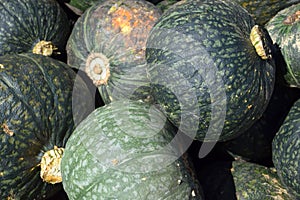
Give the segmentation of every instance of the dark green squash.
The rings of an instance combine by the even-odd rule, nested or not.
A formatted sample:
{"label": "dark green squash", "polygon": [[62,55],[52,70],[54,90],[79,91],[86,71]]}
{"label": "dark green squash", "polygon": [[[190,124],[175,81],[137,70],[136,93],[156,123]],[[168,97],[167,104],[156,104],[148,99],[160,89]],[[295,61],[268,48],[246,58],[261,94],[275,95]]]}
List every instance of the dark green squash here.
{"label": "dark green squash", "polygon": [[68,64],[84,71],[98,88],[104,103],[108,103],[114,100],[121,98],[147,99],[149,95],[147,91],[148,80],[146,76],[145,61],[145,47],[148,34],[151,28],[160,16],[160,10],[152,4],[144,0],[120,0],[108,0],[104,2],[98,2],[88,9],[77,21],[72,32],[67,44]]}
{"label": "dark green squash", "polygon": [[280,11],[294,4],[300,3],[300,0],[234,0],[237,2],[247,10],[254,18],[257,24],[264,25],[273,17]]}
{"label": "dark green squash", "polygon": [[237,200],[278,200],[295,200],[295,198],[288,192],[286,188],[281,182],[279,178],[275,169],[248,162],[241,160],[236,160],[238,161],[233,161],[231,170],[235,186]]}
{"label": "dark green squash", "polygon": [[32,52],[49,56],[55,51],[57,53],[65,51],[65,45],[71,29],[71,25],[65,12],[55,0],[14,0],[12,1],[1,1],[0,4],[0,56],[9,53],[17,53]]}
{"label": "dark green squash", "polygon": [[278,44],[281,49],[282,55],[286,63],[285,69],[284,78],[287,84],[292,87],[300,87],[300,62],[299,64],[300,57],[300,53],[299,55],[300,49],[300,3],[290,6],[279,12],[266,24],[266,27],[269,32],[271,37],[274,42]]}
{"label": "dark green squash", "polygon": [[154,101],[161,105],[172,122],[184,132],[194,138],[207,141],[224,141],[234,138],[252,125],[256,120],[260,118],[268,103],[274,87],[275,73],[275,68],[272,60],[273,44],[266,30],[256,25],[249,13],[239,5],[231,1],[209,1],[198,0],[194,1],[181,1],[170,8],[163,14],[150,33],[147,43],[146,55],[148,74],[151,84]]}
{"label": "dark green squash", "polygon": [[300,125],[299,121],[300,117],[300,100],[297,100],[294,104],[287,116],[285,120],[273,140],[272,146],[273,162],[279,176],[282,181],[286,186],[290,193],[295,195],[298,198],[300,198],[300,137],[300,131],[299,127]]}
{"label": "dark green squash", "polygon": [[161,1],[156,4],[156,6],[162,10],[162,12],[163,12],[169,8],[171,6],[176,3],[180,1],[181,0],[163,0]]}
{"label": "dark green squash", "polygon": [[279,129],[288,113],[294,102],[300,98],[300,91],[296,88],[291,88],[277,83],[272,94],[270,101],[265,111],[260,119],[256,121],[253,125],[238,137],[232,140],[228,141],[224,143],[226,149],[233,154],[241,157],[245,160],[257,163],[262,165],[269,166],[273,166],[272,157],[272,141],[275,135]]}
{"label": "dark green squash", "polygon": [[62,189],[60,169],[60,162],[62,153],[67,140],[77,124],[81,122],[94,108],[90,91],[84,81],[68,66],[64,63],[49,57],[29,53],[23,54],[9,54],[0,57],[0,152],[1,156],[0,165],[0,199],[46,199]]}
{"label": "dark green squash", "polygon": [[[86,9],[87,9],[100,0],[71,0],[66,4],[68,4],[74,8],[78,9],[82,14]],[[104,1],[105,0],[101,0],[103,3]]]}
{"label": "dark green squash", "polygon": [[87,117],[75,130],[69,139],[66,146],[61,165],[63,182],[64,188],[70,199],[95,199],[99,200],[112,199],[138,199],[173,200],[202,199],[200,187],[197,183],[187,157],[180,149],[182,143],[178,144],[173,140],[176,130],[173,125],[168,122],[163,112],[147,103],[138,101],[114,101],[109,104],[98,108]]}

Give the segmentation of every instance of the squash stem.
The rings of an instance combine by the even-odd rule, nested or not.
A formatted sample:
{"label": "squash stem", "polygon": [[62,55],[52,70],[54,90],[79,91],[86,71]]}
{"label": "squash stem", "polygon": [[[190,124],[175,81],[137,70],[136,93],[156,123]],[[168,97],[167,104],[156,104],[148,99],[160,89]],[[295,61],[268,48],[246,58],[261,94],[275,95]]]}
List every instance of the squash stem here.
{"label": "squash stem", "polygon": [[55,148],[50,150],[46,152],[45,152],[41,160],[40,167],[41,165],[41,169],[40,176],[43,180],[44,181],[48,183],[54,184],[62,182],[61,169],[60,165],[63,153],[64,152],[64,148],[59,148],[56,146],[53,147]]}

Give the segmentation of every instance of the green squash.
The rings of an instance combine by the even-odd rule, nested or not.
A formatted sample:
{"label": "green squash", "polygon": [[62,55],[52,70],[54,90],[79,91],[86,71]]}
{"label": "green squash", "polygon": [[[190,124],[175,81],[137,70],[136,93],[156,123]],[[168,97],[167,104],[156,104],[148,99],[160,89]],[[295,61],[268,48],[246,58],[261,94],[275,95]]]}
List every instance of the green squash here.
{"label": "green squash", "polygon": [[285,120],[273,140],[272,147],[273,162],[275,167],[277,170],[279,176],[282,181],[286,186],[289,192],[300,198],[300,149],[299,151],[300,145],[300,131],[299,127],[300,123],[299,124],[300,114],[300,100],[297,100],[294,104],[287,116]]}
{"label": "green squash", "polygon": [[162,10],[162,12],[166,11],[169,7],[176,3],[180,1],[181,0],[163,0],[159,2],[155,5]]}
{"label": "green squash", "polygon": [[60,169],[60,160],[67,140],[77,124],[81,122],[94,108],[91,99],[91,93],[84,81],[68,66],[64,63],[50,57],[29,53],[22,54],[8,54],[0,57],[0,155],[0,199],[46,199],[62,189]]}
{"label": "green squash", "polygon": [[234,0],[237,2],[247,10],[254,18],[257,24],[264,25],[281,10],[286,8],[294,4],[300,3],[300,0]]}
{"label": "green squash", "polygon": [[287,190],[280,180],[275,169],[248,162],[241,160],[236,160],[238,161],[233,161],[231,170],[235,186],[237,200],[273,200],[277,199],[288,200],[296,200],[291,194],[289,194]]}
{"label": "green squash", "polygon": [[38,54],[42,54],[49,57],[54,52],[58,53],[64,51],[67,39],[69,36],[71,29],[71,25],[65,12],[55,0],[18,0],[8,1],[0,1],[0,56],[9,53],[19,53],[32,52]]}
{"label": "green squash", "polygon": [[276,84],[269,103],[266,109],[261,118],[256,121],[253,125],[238,137],[224,143],[226,149],[233,154],[241,157],[245,160],[261,164],[267,166],[273,166],[272,157],[272,141],[275,135],[279,129],[288,113],[294,102],[300,98],[300,91],[296,88],[292,88],[278,84]]}
{"label": "green squash", "polygon": [[160,16],[160,10],[151,3],[144,0],[120,0],[108,0],[104,2],[98,2],[88,9],[77,21],[72,32],[67,45],[68,64],[85,72],[97,87],[104,103],[108,103],[117,99],[124,98],[128,98],[148,100],[149,95],[147,91],[149,82],[147,78],[145,64],[145,46],[149,31]]}
{"label": "green squash", "polygon": [[[67,3],[71,6],[81,11],[82,13],[87,9],[100,0],[71,0]],[[104,1],[105,0],[101,0],[103,3]]]}
{"label": "green squash", "polygon": [[68,140],[62,160],[61,166],[64,189],[71,200],[92,200],[117,199],[128,200],[137,199],[141,200],[145,199],[154,200],[169,200],[176,199],[180,200],[191,199],[202,199],[201,193],[201,189],[193,175],[193,171],[185,154],[181,154],[180,148],[182,143],[178,144],[173,140],[176,129],[166,119],[164,113],[154,106],[145,102],[135,101],[114,101],[95,110],[84,120],[79,125]]}
{"label": "green squash", "polygon": [[275,48],[266,30],[256,25],[252,17],[239,5],[231,1],[210,1],[196,0],[194,1],[181,1],[174,5],[165,12],[151,30],[146,47],[147,70],[152,90],[152,95],[155,102],[161,105],[170,120],[182,131],[194,138],[203,141],[224,141],[234,138],[252,125],[262,114],[266,108],[274,88],[275,72],[275,67],[271,57]]}
{"label": "green squash", "polygon": [[276,14],[266,25],[266,27],[273,41],[278,44],[281,49],[282,55],[284,59],[286,66],[284,66],[284,78],[287,84],[292,87],[300,87],[300,63],[299,65],[300,56],[299,51],[300,53],[300,3],[288,7]]}

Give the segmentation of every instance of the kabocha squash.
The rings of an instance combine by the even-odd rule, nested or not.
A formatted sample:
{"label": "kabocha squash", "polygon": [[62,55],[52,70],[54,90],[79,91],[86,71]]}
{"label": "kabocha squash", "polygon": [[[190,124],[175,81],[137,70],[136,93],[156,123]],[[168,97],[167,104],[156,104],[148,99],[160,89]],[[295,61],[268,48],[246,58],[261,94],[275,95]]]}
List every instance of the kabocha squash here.
{"label": "kabocha squash", "polygon": [[264,25],[273,17],[280,11],[294,4],[300,3],[300,0],[286,0],[284,1],[280,0],[234,0],[237,2],[247,10],[254,18],[257,23],[261,25]]}
{"label": "kabocha squash", "polygon": [[237,200],[271,200],[275,199],[290,200],[295,200],[295,198],[288,192],[286,188],[281,182],[279,178],[275,169],[248,162],[241,160],[236,160],[238,161],[233,161],[231,170],[235,186]]}
{"label": "kabocha squash", "polygon": [[108,103],[114,100],[121,98],[148,99],[147,87],[148,81],[146,76],[145,59],[145,46],[149,31],[160,16],[161,13],[159,9],[149,2],[142,0],[120,0],[108,0],[104,2],[98,2],[88,9],[77,21],[72,32],[67,45],[68,64],[86,72],[93,82],[98,88],[104,103]]}
{"label": "kabocha squash", "polygon": [[194,199],[202,199],[201,193],[201,189],[193,175],[193,172],[188,164],[188,157],[180,154],[180,145],[173,141],[176,130],[173,125],[168,122],[163,112],[147,103],[138,101],[114,101],[109,104],[98,108],[91,113],[88,117],[79,124],[67,142],[61,165],[63,184],[64,188],[70,199],[75,200],[87,200],[120,199],[125,200],[137,199],[141,200],[146,199],[165,200],[179,199],[177,200]]}
{"label": "kabocha squash", "polygon": [[49,57],[54,51],[57,53],[64,51],[66,42],[70,32],[71,25],[66,14],[55,0],[18,0],[8,1],[0,1],[0,55],[11,53],[17,53],[32,52],[38,54],[42,54]]}
{"label": "kabocha squash", "polygon": [[295,195],[299,200],[300,196],[300,149],[299,151],[300,145],[300,131],[299,127],[300,111],[300,100],[297,100],[291,109],[282,125],[273,140],[272,147],[273,162],[279,176],[282,181],[286,186],[289,192]]}
{"label": "kabocha squash", "polygon": [[269,101],[274,87],[275,69],[272,57],[275,48],[266,30],[256,25],[249,13],[239,5],[230,1],[210,1],[197,0],[193,1],[182,1],[174,5],[165,12],[151,30],[146,47],[147,70],[151,85],[154,101],[162,106],[171,121],[185,133],[202,141],[225,141],[233,138],[247,129],[262,115]]}
{"label": "kabocha squash", "polygon": [[282,55],[286,63],[285,70],[284,78],[286,82],[289,86],[300,87],[300,62],[299,64],[300,57],[300,53],[299,55],[300,49],[300,3],[296,4],[286,8],[275,15],[266,25],[266,27],[273,41],[278,44],[281,49]]}
{"label": "kabocha squash", "polygon": [[159,2],[158,2],[156,6],[162,10],[163,13],[165,10],[166,10],[171,6],[176,3],[180,1],[181,0],[163,0]]}
{"label": "kabocha squash", "polygon": [[256,121],[253,125],[238,137],[224,143],[227,150],[236,155],[241,157],[245,160],[258,163],[262,165],[271,166],[273,165],[272,160],[272,141],[275,135],[279,129],[288,113],[294,102],[300,98],[300,91],[296,88],[292,88],[278,84],[276,84],[269,103],[266,109],[261,118]]}
{"label": "kabocha squash", "polygon": [[[82,13],[87,9],[90,7],[96,2],[101,1],[99,0],[71,0],[67,3],[70,5],[75,8],[80,10]],[[103,2],[104,2],[104,0],[100,0]]]}
{"label": "kabocha squash", "polygon": [[62,189],[60,167],[60,162],[64,149],[65,144],[74,129],[76,124],[81,122],[93,109],[93,104],[89,101],[91,95],[85,82],[68,66],[64,63],[52,58],[40,55],[29,53],[22,54],[8,54],[0,57],[0,158],[0,199],[46,199],[57,192]]}

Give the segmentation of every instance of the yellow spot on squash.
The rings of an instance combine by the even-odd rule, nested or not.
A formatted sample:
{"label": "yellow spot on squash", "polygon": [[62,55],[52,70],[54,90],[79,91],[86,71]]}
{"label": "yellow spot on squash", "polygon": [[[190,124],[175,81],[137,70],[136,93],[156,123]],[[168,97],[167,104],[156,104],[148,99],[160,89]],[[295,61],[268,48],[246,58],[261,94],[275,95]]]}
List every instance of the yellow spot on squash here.
{"label": "yellow spot on squash", "polygon": [[3,126],[1,126],[4,132],[5,133],[10,136],[13,136],[14,134],[15,133],[11,130],[10,130],[9,126],[5,123],[3,124],[1,125]]}
{"label": "yellow spot on squash", "polygon": [[114,159],[113,158],[112,163],[114,166],[118,164],[120,162],[116,159]]}

